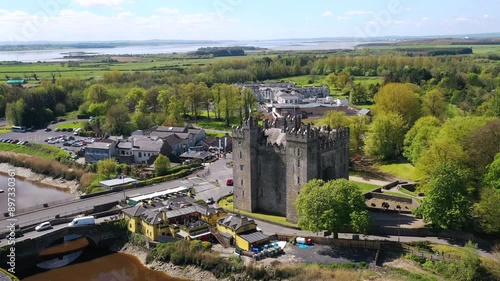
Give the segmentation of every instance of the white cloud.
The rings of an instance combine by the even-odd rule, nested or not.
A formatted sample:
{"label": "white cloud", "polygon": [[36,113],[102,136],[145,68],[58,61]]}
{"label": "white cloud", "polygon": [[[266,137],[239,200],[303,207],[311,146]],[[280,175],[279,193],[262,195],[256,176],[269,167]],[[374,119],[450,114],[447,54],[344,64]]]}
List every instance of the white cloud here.
{"label": "white cloud", "polygon": [[348,20],[351,18],[347,16],[339,16],[338,15],[337,20]]}
{"label": "white cloud", "polygon": [[118,6],[125,2],[125,0],[75,0],[74,3],[81,6],[85,7],[96,6]]}
{"label": "white cloud", "polygon": [[428,17],[424,17],[420,20],[424,21],[428,21],[430,19]]}
{"label": "white cloud", "polygon": [[329,11],[325,12],[321,15],[324,17],[329,17],[333,15],[333,13]]}
{"label": "white cloud", "polygon": [[482,16],[484,17],[482,18],[486,18],[485,19],[490,17],[488,16],[490,15],[486,14]]}
{"label": "white cloud", "polygon": [[409,12],[413,9],[409,7],[406,8],[404,8],[404,11]]}
{"label": "white cloud", "polygon": [[355,10],[351,10],[346,13],[348,16],[365,15],[371,14],[374,12],[372,11]]}
{"label": "white cloud", "polygon": [[179,14],[180,10],[179,9],[175,9],[166,7],[161,7],[163,8],[158,8],[157,11],[162,13],[165,14],[170,15]]}
{"label": "white cloud", "polygon": [[455,21],[459,22],[463,22],[470,21],[470,19],[465,17],[457,17],[459,18],[455,18]]}

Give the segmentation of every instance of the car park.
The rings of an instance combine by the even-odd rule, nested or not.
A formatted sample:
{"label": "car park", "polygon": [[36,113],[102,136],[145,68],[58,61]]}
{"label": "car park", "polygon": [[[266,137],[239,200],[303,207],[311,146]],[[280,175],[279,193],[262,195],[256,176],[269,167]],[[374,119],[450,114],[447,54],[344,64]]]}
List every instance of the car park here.
{"label": "car park", "polygon": [[45,230],[50,229],[52,228],[52,224],[51,226],[50,222],[44,222],[35,227],[36,232],[37,231],[41,231]]}

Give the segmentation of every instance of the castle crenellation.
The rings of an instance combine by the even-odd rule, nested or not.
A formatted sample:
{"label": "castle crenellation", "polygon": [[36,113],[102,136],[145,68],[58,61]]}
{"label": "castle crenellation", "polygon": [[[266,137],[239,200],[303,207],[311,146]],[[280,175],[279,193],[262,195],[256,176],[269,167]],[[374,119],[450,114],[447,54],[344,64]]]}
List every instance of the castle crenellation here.
{"label": "castle crenellation", "polygon": [[260,211],[286,216],[287,220],[294,222],[298,219],[294,203],[303,184],[312,179],[319,178],[326,180],[348,177],[349,128],[332,129],[328,127],[317,128],[309,124],[303,124],[300,116],[279,117],[273,121],[264,120],[261,126],[256,118],[246,119],[241,125],[233,128],[233,167],[235,207],[249,212]]}

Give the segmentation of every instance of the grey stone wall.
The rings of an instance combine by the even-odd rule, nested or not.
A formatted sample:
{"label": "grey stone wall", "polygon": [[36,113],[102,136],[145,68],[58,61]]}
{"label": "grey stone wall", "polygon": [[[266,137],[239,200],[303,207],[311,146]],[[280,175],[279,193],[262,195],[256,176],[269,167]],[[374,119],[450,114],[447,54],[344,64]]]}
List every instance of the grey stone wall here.
{"label": "grey stone wall", "polygon": [[233,171],[235,208],[251,212],[257,211],[286,216],[288,221],[297,222],[298,218],[296,210],[295,202],[303,185],[314,178],[320,178],[326,180],[341,178],[348,178],[348,166],[349,132],[347,128],[334,131],[325,128],[321,130],[302,125],[299,119],[288,118],[284,120],[278,120],[273,124],[273,128],[281,128],[286,135],[286,140],[281,144],[269,144],[264,132],[270,126],[266,121],[263,128],[259,126],[256,120],[251,119],[246,121],[239,127],[233,128]]}

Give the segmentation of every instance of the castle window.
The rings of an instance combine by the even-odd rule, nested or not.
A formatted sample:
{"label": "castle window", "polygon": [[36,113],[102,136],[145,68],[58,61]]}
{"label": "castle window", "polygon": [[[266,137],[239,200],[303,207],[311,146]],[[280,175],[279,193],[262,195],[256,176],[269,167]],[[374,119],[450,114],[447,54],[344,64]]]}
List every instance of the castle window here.
{"label": "castle window", "polygon": [[300,167],[300,159],[297,159],[297,167]]}
{"label": "castle window", "polygon": [[243,170],[244,169],[244,165],[240,165],[240,170]]}
{"label": "castle window", "polygon": [[243,186],[243,179],[241,179],[241,186]]}
{"label": "castle window", "polygon": [[242,152],[240,150],[239,155],[240,159],[242,159]]}
{"label": "castle window", "polygon": [[297,184],[300,184],[300,177],[297,177]]}
{"label": "castle window", "polygon": [[245,196],[244,189],[242,192],[242,197],[244,197]]}
{"label": "castle window", "polygon": [[300,156],[300,148],[298,148],[297,151],[297,156]]}
{"label": "castle window", "polygon": [[265,196],[264,195],[264,189],[262,188],[260,188],[259,191],[261,197]]}

